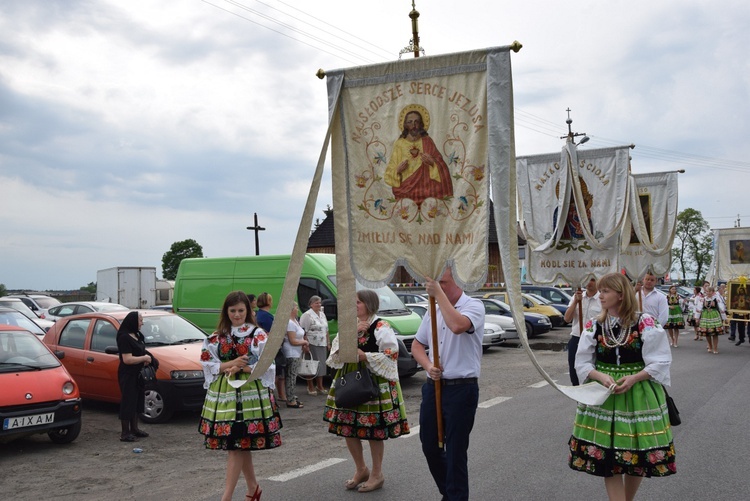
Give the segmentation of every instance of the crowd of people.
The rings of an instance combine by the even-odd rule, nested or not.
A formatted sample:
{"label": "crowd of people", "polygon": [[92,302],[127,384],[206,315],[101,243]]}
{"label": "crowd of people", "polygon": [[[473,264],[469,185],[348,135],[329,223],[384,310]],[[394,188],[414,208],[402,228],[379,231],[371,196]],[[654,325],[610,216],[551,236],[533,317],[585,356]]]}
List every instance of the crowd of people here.
{"label": "crowd of people", "polygon": [[[307,377],[307,395],[325,395],[321,416],[331,434],[342,437],[354,463],[354,472],[343,488],[365,493],[379,489],[385,484],[385,440],[411,433],[398,376],[398,340],[389,323],[378,317],[379,297],[373,290],[358,290],[354,304],[357,315],[357,362],[345,362],[340,358],[338,334],[332,341],[320,296],[312,296],[303,315],[295,303],[286,325],[286,334],[274,362],[260,377],[250,378],[266,344],[274,321],[272,296],[265,292],[257,296],[234,290],[224,300],[216,330],[204,341],[201,357],[207,393],[198,426],[206,448],[228,451],[223,500],[230,500],[242,473],[246,482],[248,500],[260,500],[262,490],[255,476],[251,452],[282,446],[280,404],[295,410],[304,406],[297,394],[297,372],[303,354],[318,362],[318,370]],[[677,348],[680,331],[692,325],[696,340],[706,339],[708,353],[718,354],[718,337],[730,331],[732,341],[739,330],[738,346],[745,340],[745,318],[732,316],[728,330],[725,291],[706,282],[683,300],[672,286],[666,295],[655,290],[656,277],[650,273],[634,286],[620,273],[592,279],[574,293],[564,317],[571,326],[568,357],[572,385],[596,382],[610,389],[611,395],[601,405],[578,404],[569,446],[568,464],[572,469],[603,477],[609,499],[633,499],[643,478],[667,476],[676,473],[675,452],[664,387],[670,385],[671,349]],[[412,354],[426,372],[419,418],[419,435],[428,469],[443,500],[469,500],[468,446],[478,402],[484,320],[484,305],[463,293],[448,268],[438,280],[426,279],[425,288],[436,304],[437,346],[433,338],[431,313],[425,314],[412,345]],[[143,388],[138,376],[142,368],[159,363],[145,348],[139,312],[131,312],[124,320],[116,338],[120,354],[119,382],[123,396],[119,414],[122,425],[120,440],[129,442],[149,435],[137,426]],[[345,406],[337,398],[337,381],[364,366],[370,372],[376,392],[365,402]],[[436,391],[441,386],[441,425],[437,420]],[[328,366],[335,372],[330,389],[324,386]],[[371,459],[369,468],[364,455],[363,440],[369,443]],[[439,347],[439,363],[432,359]]]}
{"label": "crowd of people", "polygon": [[[297,305],[292,309],[282,346],[268,370],[258,378],[249,379],[261,356],[275,318],[270,312],[274,300],[267,292],[256,296],[238,290],[229,294],[224,303],[216,331],[204,341],[201,357],[207,392],[199,425],[206,449],[228,450],[225,483],[222,500],[231,500],[240,475],[244,476],[248,501],[260,500],[262,492],[253,468],[252,451],[276,448],[282,444],[279,404],[298,409],[304,406],[297,395],[297,372],[303,352],[319,362],[318,371],[307,378],[309,395],[326,394],[322,417],[331,434],[342,437],[354,464],[354,472],[343,488],[364,493],[382,489],[386,476],[383,467],[386,440],[409,434],[410,428],[399,380],[397,363],[399,348],[396,333],[387,321],[378,317],[379,297],[375,291],[365,289],[357,292],[354,304],[357,316],[357,362],[345,362],[340,356],[338,335],[331,341],[320,296],[310,297],[308,310],[300,317]],[[448,269],[439,280],[426,280],[426,288],[437,304],[438,342],[443,351],[439,363],[432,360],[437,347],[433,346],[429,315],[424,319],[413,345],[414,357],[425,369],[428,377],[422,391],[423,401],[420,410],[420,439],[429,470],[443,499],[464,500],[469,498],[468,445],[477,407],[484,321],[484,308],[481,302],[464,294]],[[350,404],[337,397],[345,374],[363,370],[369,371],[375,390],[365,401]],[[437,427],[435,394],[438,383],[442,388],[442,411],[444,430]],[[335,371],[330,388],[323,386],[327,366]],[[363,441],[368,442],[371,458],[369,467],[364,455]]]}

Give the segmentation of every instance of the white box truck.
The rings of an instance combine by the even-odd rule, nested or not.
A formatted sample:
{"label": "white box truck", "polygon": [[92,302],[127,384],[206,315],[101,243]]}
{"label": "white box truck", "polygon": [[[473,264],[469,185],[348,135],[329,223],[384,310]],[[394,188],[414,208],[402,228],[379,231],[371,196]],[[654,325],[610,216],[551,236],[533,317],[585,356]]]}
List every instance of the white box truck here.
{"label": "white box truck", "polygon": [[114,267],[97,271],[97,284],[96,301],[117,303],[132,309],[148,309],[155,305],[156,291],[156,267]]}

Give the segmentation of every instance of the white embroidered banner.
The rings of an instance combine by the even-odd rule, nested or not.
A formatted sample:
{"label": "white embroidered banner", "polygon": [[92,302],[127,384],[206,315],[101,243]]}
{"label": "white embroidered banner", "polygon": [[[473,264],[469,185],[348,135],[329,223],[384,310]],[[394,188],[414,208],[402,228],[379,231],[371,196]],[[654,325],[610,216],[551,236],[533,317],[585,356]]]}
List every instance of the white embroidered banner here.
{"label": "white embroidered banner", "polygon": [[707,279],[714,285],[719,281],[726,281],[744,276],[750,278],[750,228],[742,228],[714,229],[714,252],[713,259]]}
{"label": "white embroidered banner", "polygon": [[560,155],[553,154],[519,157],[517,161],[518,191],[522,207],[521,223],[529,248],[527,259],[529,279],[535,283],[553,283],[561,278],[573,284],[583,284],[591,277],[598,277],[618,270],[619,238],[627,206],[629,146],[578,151],[573,143],[567,142]]}
{"label": "white embroidered banner", "polygon": [[[336,219],[338,240],[339,219],[350,232],[349,256],[357,281],[372,287],[386,285],[398,265],[404,266],[418,281],[439,276],[447,264],[452,267],[456,281],[469,290],[477,288],[485,281],[488,261],[489,186],[491,150],[501,153],[495,155],[506,183],[510,180],[510,156],[513,137],[510,54],[507,47],[404,60],[391,63],[329,72],[329,97],[340,91],[339,114],[334,123],[332,142],[334,196],[345,194],[346,213]],[[508,109],[511,115],[500,117],[498,111]],[[343,203],[334,201],[335,210]]]}
{"label": "white embroidered banner", "polygon": [[624,269],[632,278],[641,278],[649,269],[657,276],[665,275],[671,268],[671,252],[675,234],[678,210],[678,172],[663,172],[662,173],[630,174],[629,208],[621,236],[621,248],[619,269]]}

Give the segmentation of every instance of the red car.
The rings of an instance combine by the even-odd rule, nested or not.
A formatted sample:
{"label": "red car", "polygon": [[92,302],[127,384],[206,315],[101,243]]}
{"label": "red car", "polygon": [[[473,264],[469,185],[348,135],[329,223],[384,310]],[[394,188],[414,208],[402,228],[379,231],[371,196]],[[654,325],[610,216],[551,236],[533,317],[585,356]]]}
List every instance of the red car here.
{"label": "red car", "polygon": [[[140,419],[148,423],[160,423],[168,420],[175,411],[196,410],[202,407],[206,391],[203,387],[204,377],[200,360],[200,353],[205,333],[190,322],[175,314],[156,310],[138,310],[145,320],[141,331],[144,335],[147,349],[159,360],[156,385],[145,389],[145,409]],[[116,340],[116,334],[121,322],[131,310],[124,311],[92,312],[59,318],[43,339],[44,343],[54,351],[64,354],[62,362],[78,384],[82,398],[119,403],[121,398],[117,375],[119,362]]]}
{"label": "red car", "polygon": [[24,436],[46,432],[53,442],[62,444],[71,442],[77,438],[81,429],[81,401],[78,387],[71,376],[52,351],[42,343],[38,336],[20,327],[0,323],[0,421],[2,425],[0,432],[0,442],[5,442]]}

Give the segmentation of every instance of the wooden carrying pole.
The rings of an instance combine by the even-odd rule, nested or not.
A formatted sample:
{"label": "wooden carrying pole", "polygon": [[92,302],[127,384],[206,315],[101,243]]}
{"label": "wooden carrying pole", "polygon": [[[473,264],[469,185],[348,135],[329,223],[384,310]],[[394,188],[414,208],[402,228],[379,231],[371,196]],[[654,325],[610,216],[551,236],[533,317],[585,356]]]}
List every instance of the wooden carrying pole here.
{"label": "wooden carrying pole", "polygon": [[[432,347],[433,365],[438,368],[441,368],[439,356],[436,311],[436,305],[435,298],[431,296],[429,298],[431,319],[432,339]],[[438,445],[441,450],[443,447],[443,436],[442,395],[442,391],[441,379],[434,380],[437,424]]]}
{"label": "wooden carrying pole", "polygon": [[583,319],[583,314],[582,303],[583,295],[582,288],[579,287],[578,289],[581,293],[581,301],[579,301],[578,306],[579,331],[579,337],[582,333],[584,328]]}

